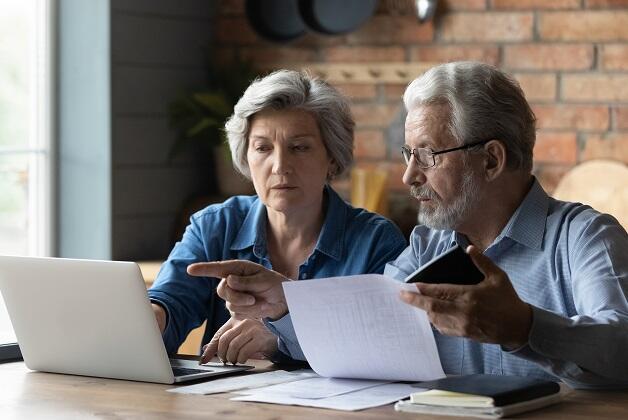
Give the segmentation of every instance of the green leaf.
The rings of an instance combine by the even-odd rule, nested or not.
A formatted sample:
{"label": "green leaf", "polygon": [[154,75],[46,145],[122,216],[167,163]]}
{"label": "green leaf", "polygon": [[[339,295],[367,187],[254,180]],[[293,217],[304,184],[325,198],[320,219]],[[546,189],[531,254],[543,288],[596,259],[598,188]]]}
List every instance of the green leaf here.
{"label": "green leaf", "polygon": [[207,117],[203,117],[200,121],[190,128],[185,132],[185,136],[189,138],[193,137],[197,135],[203,131],[211,127],[216,127],[221,125],[220,121]]}
{"label": "green leaf", "polygon": [[223,94],[217,93],[197,93],[192,95],[196,102],[202,105],[208,110],[217,115],[222,116],[229,116],[232,111]]}

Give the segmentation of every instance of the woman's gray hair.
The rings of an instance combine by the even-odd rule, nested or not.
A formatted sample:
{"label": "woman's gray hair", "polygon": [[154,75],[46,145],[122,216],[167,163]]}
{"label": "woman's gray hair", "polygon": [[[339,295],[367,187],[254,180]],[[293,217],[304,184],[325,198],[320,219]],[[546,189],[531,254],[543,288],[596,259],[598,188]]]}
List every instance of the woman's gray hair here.
{"label": "woman's gray hair", "polygon": [[235,168],[250,180],[250,170],[247,160],[248,138],[251,119],[255,114],[266,109],[297,109],[309,112],[317,122],[327,152],[335,166],[335,171],[328,176],[329,179],[344,172],[352,163],[353,157],[354,122],[347,98],[326,82],[303,72],[287,70],[279,70],[252,82],[234,107],[234,114],[226,121],[225,128]]}
{"label": "woman's gray hair", "polygon": [[536,137],[536,118],[528,103],[518,82],[504,72],[490,65],[477,62],[453,62],[434,67],[410,83],[404,94],[403,101],[408,112],[422,105],[447,104],[451,111],[449,126],[452,135],[460,145],[482,140],[495,139],[502,141],[507,151],[507,167],[514,170],[532,171],[533,149]]}

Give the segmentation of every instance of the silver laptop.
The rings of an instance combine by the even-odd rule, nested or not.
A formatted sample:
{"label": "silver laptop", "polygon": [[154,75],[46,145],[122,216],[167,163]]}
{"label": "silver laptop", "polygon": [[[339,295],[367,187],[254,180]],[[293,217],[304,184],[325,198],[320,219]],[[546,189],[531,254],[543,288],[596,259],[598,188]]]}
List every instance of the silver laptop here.
{"label": "silver laptop", "polygon": [[26,366],[32,370],[169,384],[223,375],[254,368],[246,365],[224,366],[220,363],[212,363],[200,366],[193,360],[169,359],[150,304],[141,272],[136,263],[68,259],[0,256],[0,287]]}

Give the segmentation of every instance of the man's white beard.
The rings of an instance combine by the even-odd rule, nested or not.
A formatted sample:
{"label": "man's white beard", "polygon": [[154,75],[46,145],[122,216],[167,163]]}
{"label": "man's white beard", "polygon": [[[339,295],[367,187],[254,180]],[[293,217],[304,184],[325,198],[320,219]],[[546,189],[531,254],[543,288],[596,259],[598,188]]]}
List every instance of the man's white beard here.
{"label": "man's white beard", "polygon": [[451,205],[444,207],[440,199],[433,190],[426,185],[411,187],[411,195],[415,197],[429,198],[431,200],[430,205],[420,205],[418,215],[418,223],[433,229],[444,230],[455,230],[469,211],[479,200],[478,188],[471,171],[465,168],[460,188],[460,193]]}

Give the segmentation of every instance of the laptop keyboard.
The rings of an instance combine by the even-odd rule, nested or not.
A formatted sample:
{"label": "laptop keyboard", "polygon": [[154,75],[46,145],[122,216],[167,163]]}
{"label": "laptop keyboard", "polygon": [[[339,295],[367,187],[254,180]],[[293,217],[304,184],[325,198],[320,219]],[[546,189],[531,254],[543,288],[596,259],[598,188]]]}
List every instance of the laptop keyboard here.
{"label": "laptop keyboard", "polygon": [[204,369],[195,369],[179,367],[172,367],[172,370],[175,377],[179,377],[182,376],[195,374],[212,372],[212,370]]}

